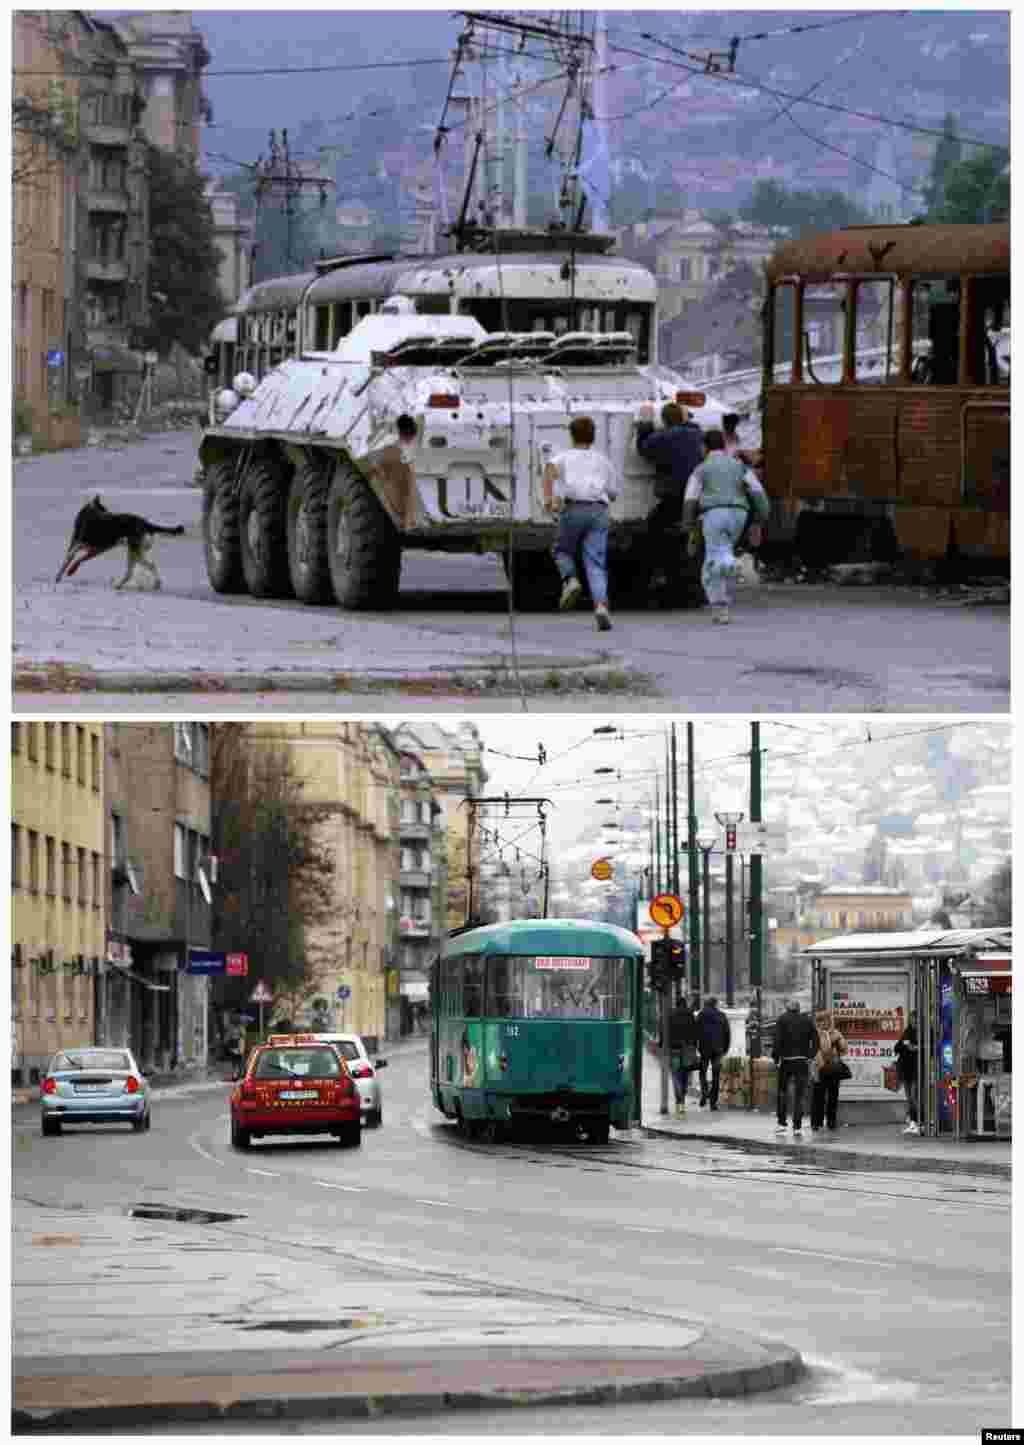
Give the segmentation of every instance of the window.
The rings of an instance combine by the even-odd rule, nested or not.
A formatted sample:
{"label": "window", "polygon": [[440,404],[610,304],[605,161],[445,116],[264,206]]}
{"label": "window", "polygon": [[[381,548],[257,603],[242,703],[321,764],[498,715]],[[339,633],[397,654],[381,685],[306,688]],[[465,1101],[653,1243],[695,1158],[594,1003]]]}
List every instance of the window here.
{"label": "window", "polygon": [[30,761],[38,762],[38,736],[39,724],[31,722],[26,724],[27,742],[27,755]]}
{"label": "window", "polygon": [[483,1014],[484,994],[484,960],[480,958],[466,958],[463,963],[463,1017],[479,1017]]}
{"label": "window", "polygon": [[125,821],[119,814],[111,813],[111,867],[116,870],[124,867],[126,852]]}
{"label": "window", "polygon": [[100,792],[100,737],[94,733],[91,738],[91,758],[92,768],[91,785],[94,792]]}
{"label": "window", "polygon": [[48,835],[45,840],[46,854],[46,892],[48,896],[55,897],[57,892],[57,886],[56,871],[57,867],[56,856],[56,840]]}
{"label": "window", "polygon": [[72,899],[72,857],[70,845],[62,842],[61,847],[62,881],[62,890],[64,901],[69,903]]}
{"label": "window", "polygon": [[204,723],[195,723],[193,742],[195,753],[195,768],[202,777],[209,776],[209,725]]}
{"label": "window", "polygon": [[11,723],[11,748],[12,754],[19,754],[21,750],[21,725],[18,723]]}
{"label": "window", "polygon": [[37,894],[39,890],[39,834],[34,830],[29,829],[27,833],[28,843],[28,885],[30,893]]}
{"label": "window", "polygon": [[430,800],[421,800],[419,807],[420,809],[420,820],[422,824],[430,825],[432,814],[432,806]]}
{"label": "window", "polygon": [[19,825],[12,823],[11,828],[11,883],[12,889],[20,889],[21,885],[21,829]]}
{"label": "window", "polygon": [[174,751],[176,760],[193,767],[193,740],[191,723],[174,723]]}
{"label": "window", "polygon": [[520,958],[492,958],[488,960],[487,977],[487,1008],[489,1016],[506,1017],[524,1017],[525,977],[525,961]]}
{"label": "window", "polygon": [[187,869],[188,829],[180,823],[174,823],[174,868],[176,877],[185,880],[188,876]]}
{"label": "window", "polygon": [[691,280],[691,269],[692,263],[690,257],[679,258],[678,265],[678,280],[682,282],[687,282]]}
{"label": "window", "polygon": [[92,904],[94,910],[99,910],[101,899],[101,855],[94,851],[92,855]]}
{"label": "window", "polygon": [[401,821],[404,823],[415,823],[417,820],[417,805],[414,799],[403,799],[401,805]]}
{"label": "window", "polygon": [[71,778],[71,725],[67,723],[61,723],[61,765],[62,775],[67,778]]}
{"label": "window", "polygon": [[56,724],[47,722],[44,726],[44,742],[45,766],[49,771],[54,771],[56,767]]}
{"label": "window", "polygon": [[86,759],[86,731],[84,727],[76,724],[76,763],[77,767],[76,780],[83,787],[87,785]]}
{"label": "window", "polygon": [[77,847],[78,896],[78,902],[81,907],[86,907],[88,900],[87,851],[84,847]]}

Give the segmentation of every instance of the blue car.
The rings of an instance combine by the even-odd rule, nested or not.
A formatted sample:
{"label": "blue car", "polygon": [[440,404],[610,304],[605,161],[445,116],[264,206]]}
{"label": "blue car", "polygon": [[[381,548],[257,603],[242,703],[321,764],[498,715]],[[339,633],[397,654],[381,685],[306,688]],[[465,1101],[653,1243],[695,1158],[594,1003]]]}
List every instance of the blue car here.
{"label": "blue car", "polygon": [[149,1130],[151,1121],[149,1094],[144,1077],[129,1049],[88,1046],[66,1047],[53,1056],[40,1083],[41,1125],[43,1135],[59,1135],[64,1124],[122,1122],[131,1124],[136,1131]]}

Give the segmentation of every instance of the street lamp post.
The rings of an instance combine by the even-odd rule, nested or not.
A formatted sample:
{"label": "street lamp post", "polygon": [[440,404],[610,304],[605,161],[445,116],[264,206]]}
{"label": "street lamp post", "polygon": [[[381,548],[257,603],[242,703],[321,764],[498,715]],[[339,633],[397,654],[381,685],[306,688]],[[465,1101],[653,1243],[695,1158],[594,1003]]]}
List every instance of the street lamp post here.
{"label": "street lamp post", "polygon": [[702,993],[705,998],[710,990],[710,856],[717,840],[715,834],[702,829],[697,835],[695,841],[702,856],[702,956]]}
{"label": "street lamp post", "polygon": [[727,1006],[732,1007],[735,1001],[735,951],[733,894],[734,880],[733,868],[736,838],[736,827],[743,819],[743,812],[724,812],[715,814],[716,819],[725,830],[726,836],[726,996]]}

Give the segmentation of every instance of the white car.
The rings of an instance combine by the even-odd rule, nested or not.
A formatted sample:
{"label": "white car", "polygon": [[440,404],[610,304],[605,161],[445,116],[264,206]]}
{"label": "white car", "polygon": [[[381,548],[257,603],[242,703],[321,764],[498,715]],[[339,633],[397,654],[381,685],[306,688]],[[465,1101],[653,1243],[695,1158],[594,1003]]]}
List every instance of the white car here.
{"label": "white car", "polygon": [[376,1071],[386,1066],[386,1059],[371,1060],[361,1036],[354,1034],[317,1033],[311,1037],[334,1046],[344,1059],[355,1082],[360,1096],[362,1121],[367,1126],[378,1126],[382,1125],[382,1089]]}

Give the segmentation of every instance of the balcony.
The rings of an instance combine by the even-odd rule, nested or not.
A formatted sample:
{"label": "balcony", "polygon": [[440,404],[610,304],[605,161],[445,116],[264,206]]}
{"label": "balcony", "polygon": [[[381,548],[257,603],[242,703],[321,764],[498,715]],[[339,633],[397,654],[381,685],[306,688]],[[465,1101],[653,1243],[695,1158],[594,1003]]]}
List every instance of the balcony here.
{"label": "balcony", "polygon": [[431,931],[431,918],[416,918],[404,916],[399,919],[399,933],[404,938],[429,938]]}
{"label": "balcony", "polygon": [[129,121],[120,121],[112,118],[108,121],[82,122],[82,133],[87,142],[95,145],[107,147],[121,147],[130,145],[132,137],[132,129]]}
{"label": "balcony", "polygon": [[116,191],[90,187],[86,190],[85,201],[88,211],[115,214],[127,214],[130,206],[130,197],[126,191]]}
{"label": "balcony", "polygon": [[431,824],[417,821],[401,821],[399,825],[399,834],[401,841],[406,842],[418,841],[425,842],[430,839],[432,831]]}
{"label": "balcony", "polygon": [[399,876],[400,888],[427,890],[431,887],[431,874],[429,869],[401,869]]}
{"label": "balcony", "polygon": [[127,281],[129,276],[129,264],[127,260],[106,261],[91,259],[86,261],[85,268],[87,280],[114,283],[122,283]]}

